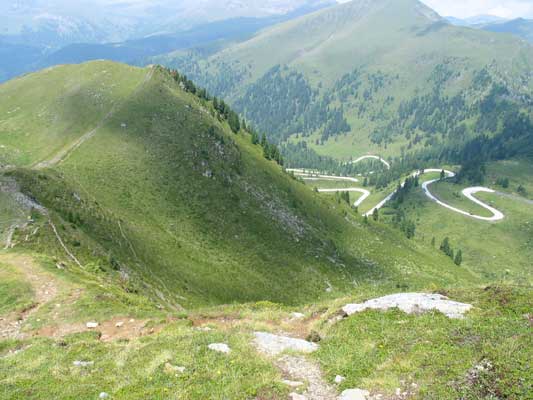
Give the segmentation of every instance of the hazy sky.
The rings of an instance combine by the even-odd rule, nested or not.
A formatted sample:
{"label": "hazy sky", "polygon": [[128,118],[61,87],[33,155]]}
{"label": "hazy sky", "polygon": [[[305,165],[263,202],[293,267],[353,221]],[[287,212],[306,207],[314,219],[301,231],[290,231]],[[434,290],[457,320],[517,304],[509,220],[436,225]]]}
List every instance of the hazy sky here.
{"label": "hazy sky", "polygon": [[421,0],[444,16],[467,17],[477,15],[486,14],[495,15],[506,18],[513,18],[522,17],[533,18],[533,0]]}

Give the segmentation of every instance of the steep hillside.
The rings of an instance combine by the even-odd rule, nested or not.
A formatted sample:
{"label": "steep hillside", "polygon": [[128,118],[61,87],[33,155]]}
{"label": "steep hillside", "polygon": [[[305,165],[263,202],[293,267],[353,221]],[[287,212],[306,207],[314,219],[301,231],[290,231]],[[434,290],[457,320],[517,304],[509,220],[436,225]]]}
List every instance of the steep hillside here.
{"label": "steep hillside", "polygon": [[192,53],[176,54],[168,63],[187,74],[216,94],[228,99],[245,116],[276,140],[304,140],[319,153],[343,159],[364,154],[370,151],[398,157],[402,150],[412,151],[458,144],[479,134],[497,135],[502,122],[513,112],[531,111],[533,50],[529,45],[513,37],[450,25],[431,10],[416,0],[354,0],[266,30],[248,41],[226,49],[206,59]]}
{"label": "steep hillside", "polygon": [[[399,240],[397,234],[379,226],[369,229],[350,208],[323,199],[283,172],[277,164],[264,158],[261,146],[253,144],[247,131],[232,133],[225,119],[213,107],[213,103],[185,91],[167,70],[158,67],[139,69],[112,63],[96,62],[77,66],[59,67],[13,81],[0,87],[4,164],[11,164],[9,175],[16,180],[24,192],[47,208],[70,249],[83,265],[88,262],[100,263],[104,269],[117,270],[150,287],[165,304],[222,303],[236,301],[272,300],[293,304],[318,296],[331,296],[362,282],[379,282],[385,286],[422,285],[432,282],[453,280],[457,272],[440,267],[446,258],[431,254],[425,255],[405,242],[406,247],[383,245]],[[15,235],[14,242],[29,240],[28,247],[49,253],[52,249],[64,255],[43,217],[37,238],[22,232]],[[417,277],[411,284],[404,281],[415,271]],[[463,278],[469,279],[469,272],[462,270]]]}

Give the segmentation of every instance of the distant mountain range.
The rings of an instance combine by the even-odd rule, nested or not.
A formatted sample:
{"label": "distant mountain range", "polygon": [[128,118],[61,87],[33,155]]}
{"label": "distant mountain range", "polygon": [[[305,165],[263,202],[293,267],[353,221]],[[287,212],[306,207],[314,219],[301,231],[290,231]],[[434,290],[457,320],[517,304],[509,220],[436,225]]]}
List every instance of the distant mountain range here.
{"label": "distant mountain range", "polygon": [[214,0],[193,1],[189,0],[146,0],[142,1],[130,0],[125,1],[99,0],[94,1],[82,0],[73,2],[65,0],[0,0],[0,18],[3,22],[0,34],[6,42],[38,45],[56,48],[73,43],[98,43],[123,41],[163,33],[171,33],[192,28],[197,25],[231,18],[246,17],[261,18],[287,14],[301,8],[318,8],[322,6],[332,4],[334,0],[282,0],[250,1],[234,0],[224,3]]}
{"label": "distant mountain range", "polygon": [[507,21],[506,19],[501,17],[490,15],[480,15],[466,18],[460,18],[449,16],[444,18],[454,25],[461,26],[467,26],[471,27],[485,24],[498,23]]}
{"label": "distant mountain range", "polygon": [[24,73],[34,71],[48,66],[66,63],[76,63],[98,59],[106,59],[136,64],[147,57],[195,46],[213,45],[245,38],[265,27],[291,19],[333,4],[333,0],[270,1],[262,4],[251,2],[234,2],[228,11],[219,10],[220,6],[211,1],[205,1],[195,7],[186,0],[176,3],[160,4],[156,7],[145,9],[147,2],[143,2],[144,6],[125,3],[120,7],[105,1],[96,8],[100,14],[94,15],[95,11],[87,12],[83,17],[78,14],[88,6],[83,2],[72,7],[59,1],[50,4],[37,1],[20,1],[13,4],[0,0],[0,18],[7,23],[0,33],[0,82]]}
{"label": "distant mountain range", "polygon": [[454,25],[486,30],[491,32],[506,33],[512,34],[533,43],[533,20],[529,19],[520,18],[509,20],[500,17],[487,15],[482,15],[464,19],[452,17],[446,17],[447,20]]}

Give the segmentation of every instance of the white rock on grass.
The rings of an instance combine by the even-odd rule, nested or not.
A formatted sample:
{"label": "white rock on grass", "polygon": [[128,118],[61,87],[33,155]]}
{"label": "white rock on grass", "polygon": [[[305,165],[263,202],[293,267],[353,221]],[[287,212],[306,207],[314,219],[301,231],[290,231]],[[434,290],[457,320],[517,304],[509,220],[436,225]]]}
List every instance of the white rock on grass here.
{"label": "white rock on grass", "polygon": [[110,395],[105,392],[103,392],[99,394],[99,399],[106,399],[110,398]]}
{"label": "white rock on grass", "polygon": [[94,365],[94,362],[92,361],[74,361],[73,364],[74,366],[79,367],[86,367]]}
{"label": "white rock on grass", "polygon": [[164,370],[167,374],[184,373],[186,370],[186,368],[182,366],[175,366],[167,362],[166,364],[165,362]]}
{"label": "white rock on grass", "polygon": [[342,392],[342,393],[338,398],[338,400],[366,400],[368,399],[370,394],[368,391],[359,389],[349,389]]}
{"label": "white rock on grass", "polygon": [[439,311],[448,317],[458,319],[463,318],[464,314],[472,308],[472,305],[453,301],[442,295],[438,294],[412,293],[402,293],[385,296],[380,298],[369,300],[363,303],[357,304],[348,304],[342,309],[348,316],[369,309],[380,310],[384,311],[390,309],[397,308],[406,313],[410,314],[420,312],[426,312],[431,310],[435,310]]}
{"label": "white rock on grass", "polygon": [[261,352],[274,356],[286,351],[292,351],[306,353],[310,353],[315,351],[318,349],[318,345],[304,340],[281,336],[263,332],[254,332],[255,338],[254,342],[256,346]]}
{"label": "white rock on grass", "polygon": [[306,316],[302,313],[297,312],[293,312],[291,315],[292,318],[295,319],[301,319],[305,317]]}
{"label": "white rock on grass", "polygon": [[214,351],[226,354],[228,354],[232,351],[231,350],[227,344],[221,343],[213,343],[208,346],[209,349]]}
{"label": "white rock on grass", "polygon": [[87,321],[86,326],[88,329],[93,329],[98,327],[99,325],[99,323],[95,322],[88,322]]}
{"label": "white rock on grass", "polygon": [[337,374],[334,380],[334,381],[336,384],[340,384],[344,381],[345,381],[346,378],[342,376],[338,375]]}

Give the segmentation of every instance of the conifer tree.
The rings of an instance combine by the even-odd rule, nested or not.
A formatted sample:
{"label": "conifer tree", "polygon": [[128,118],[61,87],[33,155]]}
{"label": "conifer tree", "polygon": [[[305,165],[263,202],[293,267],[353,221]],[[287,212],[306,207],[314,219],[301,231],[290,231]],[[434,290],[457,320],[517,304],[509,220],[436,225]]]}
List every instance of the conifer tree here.
{"label": "conifer tree", "polygon": [[460,266],[462,263],[462,251],[460,250],[458,250],[456,254],[454,259],[454,263],[458,266]]}

